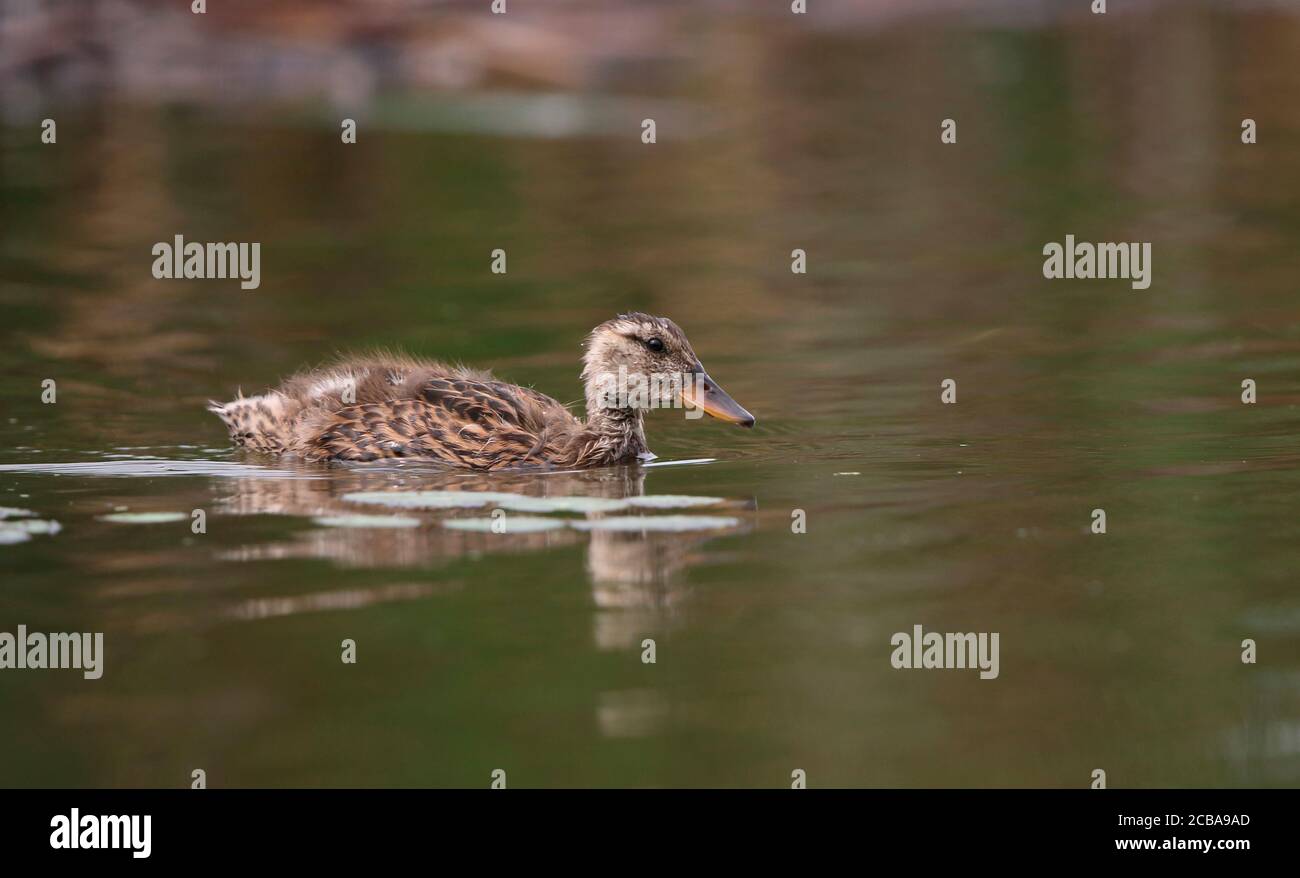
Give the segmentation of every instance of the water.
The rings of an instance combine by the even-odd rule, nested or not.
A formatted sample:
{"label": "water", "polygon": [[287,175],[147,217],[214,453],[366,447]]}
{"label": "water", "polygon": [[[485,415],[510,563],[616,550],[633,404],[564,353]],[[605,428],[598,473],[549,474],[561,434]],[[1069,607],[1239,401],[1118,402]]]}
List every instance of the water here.
{"label": "water", "polygon": [[[785,786],[800,768],[813,786],[1087,786],[1100,767],[1112,786],[1295,785],[1300,779],[1299,337],[1295,283],[1300,221],[1293,149],[1300,67],[1289,48],[1300,19],[1274,10],[1169,4],[1128,16],[1022,19],[1015,3],[1005,18],[845,16],[832,28],[710,13],[668,22],[634,88],[620,80],[472,89],[446,96],[374,83],[355,147],[338,143],[337,112],[308,91],[260,99],[232,75],[225,92],[175,103],[129,78],[112,93],[59,95],[25,112],[15,100],[1,134],[0,506],[16,510],[0,529],[0,631],[104,631],[107,672],[94,682],[68,670],[0,673],[0,785],[183,786],[200,767],[212,786],[485,785],[500,767],[512,786]],[[759,420],[753,432],[657,412],[647,427],[656,465],[548,475],[471,475],[415,466],[306,467],[234,452],[204,402],[258,389],[338,351],[386,346],[473,363],[567,401],[579,399],[578,344],[592,325],[631,307],[671,316],[684,327],[712,375]],[[713,497],[702,506],[517,512],[564,524],[504,533],[446,526],[491,509],[389,508],[347,494],[479,490],[538,498]],[[262,242],[262,287],[246,293],[233,281],[154,281],[149,248],[173,237]],[[1154,284],[1042,279],[1042,246],[1069,233],[1084,241],[1152,241]],[[934,631],[999,632],[1001,675],[892,669],[890,637],[917,624]],[[643,532],[586,525],[626,515],[673,516],[666,529]],[[58,146],[41,147],[32,132],[46,114],[59,118]],[[662,114],[657,145],[638,142],[644,108]],[[1240,118],[1259,119],[1260,143],[1239,143]],[[938,121],[958,119],[958,145],[939,144]],[[508,274],[487,271],[494,247],[508,251]],[[793,248],[808,250],[808,274],[790,274]],[[940,404],[943,379],[957,381],[958,404]],[[1242,639],[1257,640],[1258,664],[1241,663]],[[1244,378],[1258,382],[1258,403],[1240,403]],[[1107,511],[1107,534],[1090,533],[1094,508]],[[41,403],[43,380],[57,381],[57,403]],[[339,660],[344,639],[356,641],[357,663]],[[58,522],[19,535],[17,521]]]}

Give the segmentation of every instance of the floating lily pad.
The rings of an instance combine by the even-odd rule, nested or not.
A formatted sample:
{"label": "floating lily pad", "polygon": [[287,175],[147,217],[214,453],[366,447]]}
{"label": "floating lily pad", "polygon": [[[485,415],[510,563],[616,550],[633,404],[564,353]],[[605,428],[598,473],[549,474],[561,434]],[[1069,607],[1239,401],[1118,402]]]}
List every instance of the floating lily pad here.
{"label": "floating lily pad", "polygon": [[498,492],[460,491],[436,491],[378,491],[354,492],[343,495],[343,499],[352,502],[400,508],[441,509],[464,508],[478,508],[491,503],[497,503],[519,497],[515,494]]}
{"label": "floating lily pad", "polygon": [[675,495],[665,494],[661,495],[650,495],[628,498],[626,502],[630,507],[660,509],[685,508],[716,505],[725,501],[721,498],[703,496]]}
{"label": "floating lily pad", "polygon": [[564,529],[567,524],[564,520],[529,516],[508,516],[504,519],[484,518],[471,518],[453,519],[442,522],[447,529],[481,532],[494,532],[506,535],[543,532]]}
{"label": "floating lily pad", "polygon": [[679,532],[702,530],[728,529],[735,527],[740,523],[737,519],[728,517],[680,515],[667,515],[663,516],[626,516],[570,522],[571,526],[579,530],[588,531],[602,530],[607,531],[639,532],[644,531]]}
{"label": "floating lily pad", "polygon": [[188,520],[191,516],[185,513],[177,512],[123,512],[98,516],[98,520],[116,523],[133,524],[148,524],[169,523]]}
{"label": "floating lily pad", "polygon": [[593,497],[575,496],[539,497],[516,495],[506,499],[497,501],[495,505],[508,510],[514,511],[546,513],[551,512],[590,513],[615,511],[628,508],[627,500]]}
{"label": "floating lily pad", "polygon": [[405,516],[391,516],[351,514],[315,517],[312,522],[320,525],[331,527],[356,528],[408,528],[420,526],[422,522],[418,519]]}
{"label": "floating lily pad", "polygon": [[61,525],[56,521],[33,519],[23,519],[21,520],[0,520],[0,545],[6,545],[24,542],[37,534],[52,535],[61,531]]}

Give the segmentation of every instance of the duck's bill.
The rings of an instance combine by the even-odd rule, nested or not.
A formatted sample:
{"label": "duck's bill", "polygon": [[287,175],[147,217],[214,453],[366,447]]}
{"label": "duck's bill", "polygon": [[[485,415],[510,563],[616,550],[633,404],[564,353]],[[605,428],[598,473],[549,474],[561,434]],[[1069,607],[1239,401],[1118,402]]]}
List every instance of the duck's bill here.
{"label": "duck's bill", "polygon": [[682,391],[682,398],[685,405],[699,409],[711,417],[747,428],[753,427],[755,422],[754,416],[734,400],[705,373],[701,372],[694,375],[692,381],[687,382]]}

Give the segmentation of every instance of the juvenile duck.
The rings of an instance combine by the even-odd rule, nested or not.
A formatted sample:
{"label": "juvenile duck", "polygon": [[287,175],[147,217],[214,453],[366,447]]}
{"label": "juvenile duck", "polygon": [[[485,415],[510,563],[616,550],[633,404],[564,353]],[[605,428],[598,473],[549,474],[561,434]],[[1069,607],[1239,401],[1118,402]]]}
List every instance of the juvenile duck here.
{"label": "juvenile duck", "polygon": [[528,467],[580,468],[627,462],[649,454],[642,423],[646,408],[685,406],[730,423],[752,428],[755,419],[708,376],[682,330],[670,319],[635,312],[621,315],[596,327],[586,339],[582,373],[588,418],[579,421],[563,404],[537,391],[497,380],[488,373],[416,358],[388,355],[343,358],[331,366],[300,373],[267,393],[208,406],[227,425],[233,442],[251,450],[321,460],[369,461],[396,457],[426,459],[480,471]]}

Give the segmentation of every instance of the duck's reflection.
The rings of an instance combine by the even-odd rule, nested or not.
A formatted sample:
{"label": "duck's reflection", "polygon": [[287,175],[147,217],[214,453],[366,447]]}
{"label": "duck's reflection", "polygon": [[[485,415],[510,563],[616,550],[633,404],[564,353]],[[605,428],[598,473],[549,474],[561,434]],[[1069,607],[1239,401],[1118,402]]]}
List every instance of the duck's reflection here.
{"label": "duck's reflection", "polygon": [[[586,569],[597,609],[594,638],[600,649],[622,649],[634,644],[646,630],[661,630],[687,593],[679,575],[685,568],[707,557],[701,548],[714,537],[747,529],[746,521],[736,513],[754,507],[751,501],[673,497],[646,509],[655,499],[637,502],[637,508],[579,510],[579,516],[547,517],[567,524],[552,530],[510,532],[507,516],[504,531],[451,529],[446,522],[489,516],[493,503],[444,508],[412,507],[403,502],[441,492],[490,492],[496,496],[553,499],[558,507],[577,498],[617,501],[646,497],[644,468],[633,466],[584,471],[541,474],[481,474],[397,468],[340,469],[326,478],[234,478],[218,484],[217,512],[229,515],[285,515],[343,525],[313,527],[281,541],[244,546],[222,553],[224,560],[322,559],[350,567],[377,568],[430,567],[448,560],[496,553],[527,552],[586,544]],[[418,519],[418,526],[382,527],[388,515]],[[382,500],[393,494],[393,504],[359,504],[353,495],[362,493]],[[622,519],[644,514],[650,527],[642,530]],[[703,515],[695,515],[694,501],[707,506]],[[605,529],[620,524],[630,529]]]}

